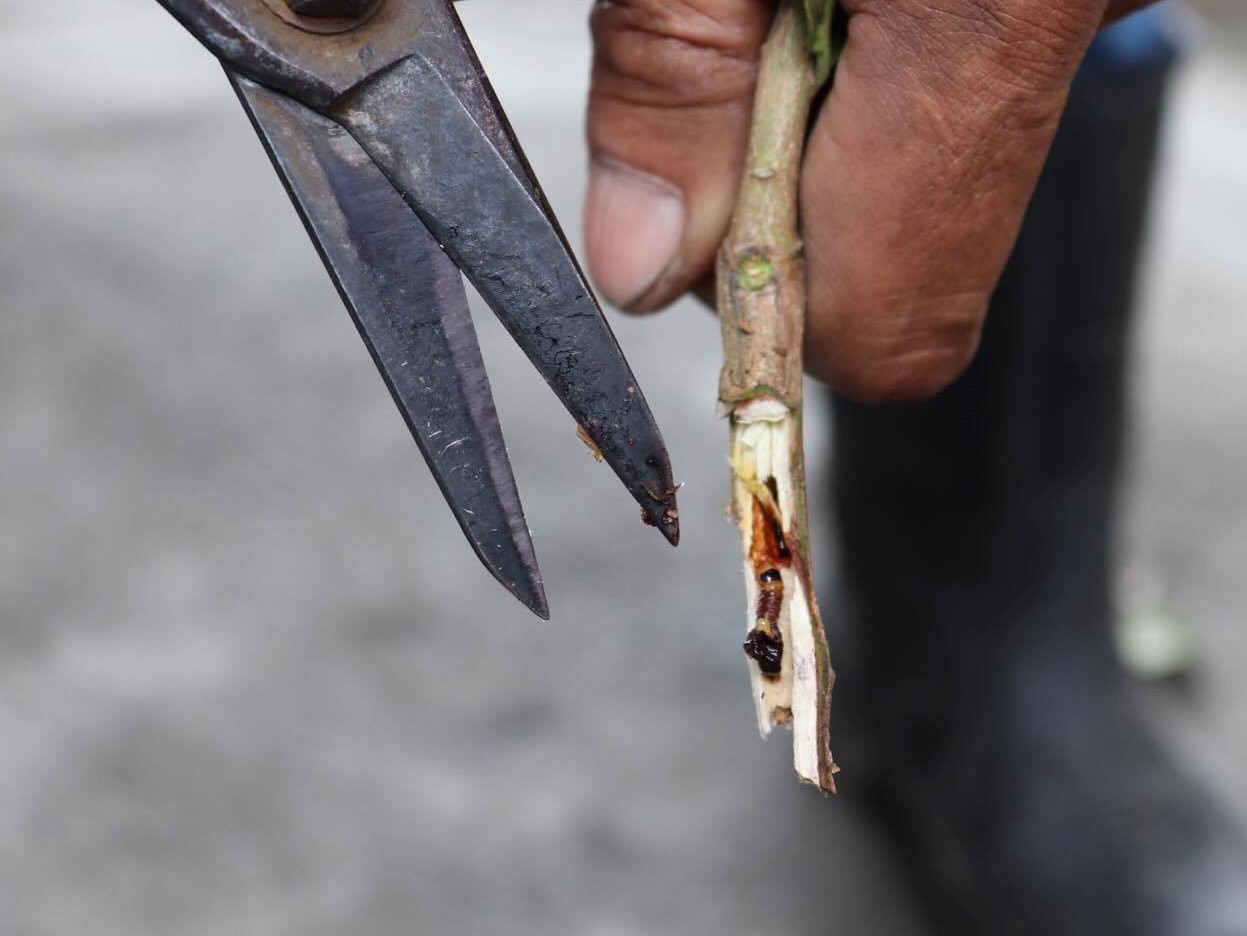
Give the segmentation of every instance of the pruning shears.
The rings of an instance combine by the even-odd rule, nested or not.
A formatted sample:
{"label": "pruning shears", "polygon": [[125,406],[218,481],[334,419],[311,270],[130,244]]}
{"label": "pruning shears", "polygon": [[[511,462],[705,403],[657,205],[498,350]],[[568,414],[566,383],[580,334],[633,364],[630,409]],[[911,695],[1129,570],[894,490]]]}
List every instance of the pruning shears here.
{"label": "pruning shears", "polygon": [[650,409],[508,124],[449,0],[158,0],[220,60],[465,536],[488,570],[525,605],[544,618],[550,613],[468,307],[462,276],[467,276],[641,507],[642,517],[675,545],[680,531],[669,457]]}

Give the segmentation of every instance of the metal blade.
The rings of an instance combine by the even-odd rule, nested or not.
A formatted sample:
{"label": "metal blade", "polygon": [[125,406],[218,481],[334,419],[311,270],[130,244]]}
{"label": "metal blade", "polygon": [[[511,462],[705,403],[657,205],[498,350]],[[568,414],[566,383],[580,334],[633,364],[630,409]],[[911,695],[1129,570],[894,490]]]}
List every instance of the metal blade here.
{"label": "metal blade", "polygon": [[362,83],[325,112],[350,130],[465,273],[642,507],[642,515],[674,544],[678,541],[678,515],[669,457],[652,414],[591,291],[518,148],[455,20],[453,30],[427,33],[427,51],[405,59]]}
{"label": "metal blade", "polygon": [[446,499],[472,547],[492,574],[525,605],[545,619],[550,615],[458,269],[364,151],[340,126],[284,95],[226,70]]}

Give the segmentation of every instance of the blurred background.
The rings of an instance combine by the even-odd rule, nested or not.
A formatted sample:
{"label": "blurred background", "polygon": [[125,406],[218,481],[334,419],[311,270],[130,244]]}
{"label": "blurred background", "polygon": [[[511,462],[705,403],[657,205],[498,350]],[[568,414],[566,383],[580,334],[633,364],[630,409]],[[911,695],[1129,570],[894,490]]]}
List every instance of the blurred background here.
{"label": "blurred background", "polygon": [[[741,593],[734,531],[726,521],[725,427],[713,417],[719,350],[715,321],[691,305],[647,322],[615,318],[616,329],[664,430],[683,488],[681,549],[666,548],[606,468],[590,459],[563,411],[488,314],[477,320],[555,618],[541,624],[493,583],[464,544],[219,68],[152,0],[0,2],[0,324],[0,930],[7,936],[522,934],[822,934],[837,928],[908,936],[926,933],[911,887],[886,843],[863,818],[851,762],[838,799],[827,802],[792,779],[788,738],[757,739],[741,650]],[[1247,12],[1237,0],[1207,0],[1174,94],[1145,284],[1126,548],[1131,594],[1190,626],[1196,643],[1195,692],[1150,691],[1151,714],[1195,771],[1247,814],[1247,634],[1241,626],[1247,555],[1247,369]],[[473,0],[460,10],[547,192],[575,242],[584,176],[582,113],[589,59],[584,3],[566,0]],[[810,424],[814,477],[826,463],[825,409],[817,398]]]}

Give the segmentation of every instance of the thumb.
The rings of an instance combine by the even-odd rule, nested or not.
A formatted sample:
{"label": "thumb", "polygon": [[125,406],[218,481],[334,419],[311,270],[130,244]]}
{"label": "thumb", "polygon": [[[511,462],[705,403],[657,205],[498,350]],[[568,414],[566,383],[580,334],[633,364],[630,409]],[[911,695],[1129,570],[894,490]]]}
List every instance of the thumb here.
{"label": "thumb", "polygon": [[745,154],[759,50],[766,37],[774,8],[771,2],[755,0],[597,0],[591,20],[595,51],[588,119],[591,179],[584,213],[588,267],[606,299],[631,311],[652,311],[672,301],[709,272],[731,216]]}

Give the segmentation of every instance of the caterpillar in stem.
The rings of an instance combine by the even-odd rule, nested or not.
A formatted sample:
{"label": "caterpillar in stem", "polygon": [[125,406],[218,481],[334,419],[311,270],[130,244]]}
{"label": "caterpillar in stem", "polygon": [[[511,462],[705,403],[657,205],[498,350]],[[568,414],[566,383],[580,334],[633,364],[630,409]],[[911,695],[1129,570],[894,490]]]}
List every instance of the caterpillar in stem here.
{"label": "caterpillar in stem", "polygon": [[778,568],[765,569],[759,576],[759,595],[755,612],[756,625],[747,636],[743,648],[747,656],[754,660],[762,674],[769,677],[778,677],[782,671],[783,653],[783,642],[779,627],[779,617],[782,609],[784,590],[782,575]]}
{"label": "caterpillar in stem", "polygon": [[753,499],[754,547],[751,551],[750,563],[755,571],[758,592],[754,616],[755,625],[742,645],[746,655],[755,662],[763,676],[774,679],[782,674],[784,644],[780,624],[780,616],[784,608],[785,588],[781,568],[791,565],[791,553],[788,548],[775,498],[777,492],[772,484],[761,489]]}
{"label": "caterpillar in stem", "polygon": [[759,577],[760,593],[757,604],[756,615],[759,627],[766,627],[772,631],[777,626],[784,595],[782,576],[778,569],[772,568],[761,573]]}

